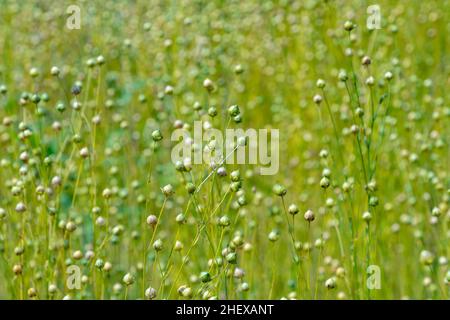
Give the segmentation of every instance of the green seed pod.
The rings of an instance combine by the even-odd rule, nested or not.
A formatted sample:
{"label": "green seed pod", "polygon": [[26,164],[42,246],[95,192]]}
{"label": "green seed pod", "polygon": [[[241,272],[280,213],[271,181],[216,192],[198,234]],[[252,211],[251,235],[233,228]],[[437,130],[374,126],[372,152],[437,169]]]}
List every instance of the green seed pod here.
{"label": "green seed pod", "polygon": [[239,106],[235,105],[233,105],[228,108],[228,112],[231,117],[235,117],[240,114],[240,111]]}
{"label": "green seed pod", "polygon": [[196,111],[198,111],[202,109],[202,107],[200,103],[199,102],[195,102],[193,106],[193,109]]}
{"label": "green seed pod", "polygon": [[167,197],[169,197],[174,194],[174,192],[173,188],[171,184],[167,184],[169,185],[164,186],[162,189],[163,194]]}
{"label": "green seed pod", "polygon": [[59,102],[56,106],[56,110],[62,113],[63,112],[67,109],[66,108],[64,104],[65,103]]}
{"label": "green seed pod", "polygon": [[336,288],[336,279],[337,278],[333,277],[331,278],[330,278],[325,281],[325,285],[327,289],[332,289]]}
{"label": "green seed pod", "polygon": [[288,209],[288,211],[291,215],[295,215],[298,214],[299,210],[299,209],[295,204],[291,204]]}
{"label": "green seed pod", "polygon": [[37,104],[41,101],[41,97],[37,94],[33,94],[31,97],[31,101],[35,104]]}
{"label": "green seed pod", "polygon": [[102,259],[98,259],[95,261],[95,265],[98,269],[102,269],[104,266],[104,261]]}
{"label": "green seed pod", "polygon": [[135,281],[134,276],[129,273],[127,273],[123,278],[123,280],[122,278],[124,284],[128,286],[132,285],[134,282]]}
{"label": "green seed pod", "polygon": [[242,116],[239,114],[233,117],[233,121],[236,123],[241,123],[242,121]]}
{"label": "green seed pod", "polygon": [[240,64],[239,64],[235,66],[234,71],[236,74],[242,74],[244,70],[242,65]]}
{"label": "green seed pod", "polygon": [[230,225],[230,218],[227,216],[222,216],[219,220],[219,224],[220,226],[225,227]]}
{"label": "green seed pod", "polygon": [[316,83],[317,88],[323,89],[324,88],[326,84],[324,80],[322,79],[318,79]]}
{"label": "green seed pod", "polygon": [[273,191],[277,196],[281,196],[282,197],[286,195],[287,191],[285,187],[280,184],[275,184],[273,187]]}
{"label": "green seed pod", "polygon": [[242,185],[241,181],[239,181],[231,183],[230,188],[233,192],[236,192],[240,190]]}
{"label": "green seed pod", "polygon": [[217,116],[218,113],[216,108],[214,107],[210,107],[208,110],[208,115],[213,118]]}
{"label": "green seed pod", "polygon": [[371,207],[375,207],[378,206],[379,202],[378,198],[374,196],[371,196],[369,199],[369,204]]}
{"label": "green seed pod", "polygon": [[422,250],[420,254],[420,262],[425,265],[430,265],[433,263],[434,259],[434,254],[429,251],[425,250]]}
{"label": "green seed pod", "polygon": [[193,194],[196,190],[196,188],[194,184],[189,182],[186,185],[186,190],[187,190],[189,194]]}
{"label": "green seed pod", "polygon": [[327,177],[323,177],[320,181],[320,185],[323,189],[327,189],[330,185],[330,181]]}
{"label": "green seed pod", "polygon": [[365,222],[370,222],[372,218],[372,217],[371,213],[367,211],[368,212],[364,212],[362,216],[363,220],[367,221]]}
{"label": "green seed pod", "polygon": [[347,81],[348,80],[348,76],[346,71],[345,70],[341,70],[338,75],[339,80],[343,82]]}
{"label": "green seed pod", "polygon": [[163,248],[163,243],[161,239],[157,239],[153,244],[153,248],[157,251],[161,251]]}
{"label": "green seed pod", "polygon": [[177,215],[176,218],[176,222],[180,224],[182,224],[186,223],[186,216],[183,214],[181,213]]}
{"label": "green seed pod", "polygon": [[279,238],[279,234],[278,230],[274,230],[269,233],[268,238],[271,242],[274,242],[278,240]]}
{"label": "green seed pod", "polygon": [[228,254],[227,253],[226,258],[227,262],[231,264],[236,264],[237,262],[237,254],[234,252],[232,252]]}
{"label": "green seed pod", "polygon": [[211,276],[209,272],[201,272],[200,276],[200,280],[204,283],[210,282],[211,280]]}
{"label": "green seed pod", "polygon": [[152,138],[155,142],[159,141],[163,139],[163,137],[160,130],[159,129],[152,131]]}
{"label": "green seed pod", "polygon": [[344,29],[347,31],[352,31],[355,27],[356,26],[352,23],[354,22],[348,21],[347,20],[344,24]]}
{"label": "green seed pod", "polygon": [[230,173],[230,177],[231,181],[236,182],[240,181],[240,172],[239,170],[235,170]]}

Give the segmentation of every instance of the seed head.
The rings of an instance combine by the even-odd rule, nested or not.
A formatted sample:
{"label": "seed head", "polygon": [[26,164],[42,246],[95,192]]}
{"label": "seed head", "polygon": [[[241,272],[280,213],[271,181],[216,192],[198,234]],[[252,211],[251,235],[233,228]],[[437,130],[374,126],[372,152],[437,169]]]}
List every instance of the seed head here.
{"label": "seed head", "polygon": [[97,65],[101,66],[102,65],[105,63],[105,59],[104,56],[100,55],[96,58],[96,61]]}
{"label": "seed head", "polygon": [[177,240],[175,243],[174,248],[175,251],[181,251],[184,247],[183,243],[182,242]]}
{"label": "seed head", "polygon": [[196,190],[196,188],[194,184],[189,182],[189,183],[186,184],[186,190],[187,190],[189,194],[193,194]]}
{"label": "seed head", "polygon": [[174,90],[173,86],[168,85],[168,87],[167,85],[164,89],[164,94],[167,95],[173,95],[174,91]]}
{"label": "seed head", "polygon": [[217,170],[217,174],[221,177],[223,177],[227,175],[227,172],[225,167],[219,167]]}
{"label": "seed head", "polygon": [[245,273],[243,269],[239,268],[235,268],[233,275],[234,277],[238,279],[242,279],[245,275]]}
{"label": "seed head", "polygon": [[229,226],[231,222],[229,217],[227,216],[222,216],[219,220],[219,225],[223,227],[228,226]]}
{"label": "seed head", "polygon": [[87,147],[83,147],[80,151],[79,153],[82,158],[87,158],[89,155],[89,149]]}
{"label": "seed head", "polygon": [[329,154],[327,150],[326,149],[322,149],[319,153],[319,157],[325,159],[327,158]]}
{"label": "seed head", "polygon": [[156,289],[155,289],[151,287],[150,287],[145,290],[145,297],[148,299],[153,299],[155,298],[157,294]]}
{"label": "seed head", "polygon": [[173,188],[171,184],[167,184],[169,185],[164,186],[162,189],[163,194],[167,197],[169,197],[174,194],[174,192]]}
{"label": "seed head", "polygon": [[371,213],[367,211],[363,213],[362,217],[364,221],[369,222],[371,221],[372,217]]}
{"label": "seed head", "polygon": [[60,73],[60,69],[58,67],[54,66],[51,68],[51,75],[54,76],[58,76]]}
{"label": "seed head", "polygon": [[324,88],[326,84],[324,80],[322,79],[318,79],[316,83],[316,85],[318,88],[322,89]]}
{"label": "seed head", "polygon": [[154,226],[157,224],[158,220],[156,216],[154,215],[149,215],[146,220],[147,224],[153,227]]}
{"label": "seed head", "polygon": [[323,99],[321,95],[317,94],[315,96],[314,94],[313,100],[315,104],[320,105]]}
{"label": "seed head", "polygon": [[384,74],[384,78],[388,81],[392,80],[393,76],[392,72],[388,71]]}
{"label": "seed head", "polygon": [[191,298],[193,294],[192,289],[190,287],[186,287],[183,291],[182,289],[181,295],[186,298]]}
{"label": "seed head", "polygon": [[182,224],[186,223],[186,216],[182,213],[178,214],[176,217],[176,221],[178,224]]}
{"label": "seed head", "polygon": [[310,209],[306,211],[304,215],[304,219],[309,222],[310,222],[314,221],[315,217],[315,215],[312,210],[310,210]]}
{"label": "seed head", "polygon": [[39,74],[39,72],[37,68],[34,67],[30,69],[29,72],[29,73],[32,78],[36,78]]}
{"label": "seed head", "polygon": [[325,285],[327,289],[334,289],[336,286],[336,278],[332,277],[333,278],[330,278],[325,281]]}
{"label": "seed head", "polygon": [[372,86],[373,86],[375,81],[374,77],[372,76],[371,76],[367,78],[365,82],[367,84],[365,85]]}
{"label": "seed head", "polygon": [[17,275],[21,275],[23,270],[22,267],[22,265],[21,264],[17,264],[13,266],[13,270],[12,268],[14,274]]}
{"label": "seed head", "polygon": [[369,206],[374,207],[378,206],[379,202],[378,198],[375,196],[371,196],[369,199]]}
{"label": "seed head", "polygon": [[127,273],[123,278],[123,283],[128,286],[132,285],[133,284],[135,280],[133,276],[129,273]]}
{"label": "seed head", "polygon": [[101,216],[97,217],[97,218],[95,222],[96,225],[101,227],[105,225],[106,224],[106,220]]}
{"label": "seed head", "polygon": [[163,243],[161,239],[157,239],[153,244],[153,248],[157,251],[161,251],[163,248]]}
{"label": "seed head", "polygon": [[424,250],[420,252],[420,262],[425,265],[430,265],[432,264],[434,260],[434,256],[430,251]]}
{"label": "seed head", "polygon": [[325,177],[323,177],[320,181],[320,185],[323,189],[327,189],[330,185],[330,181],[329,178]]}
{"label": "seed head", "polygon": [[208,78],[203,81],[203,87],[207,89],[207,90],[211,92],[212,91],[214,90],[214,85],[213,81]]}
{"label": "seed head", "polygon": [[201,272],[200,275],[200,280],[204,283],[210,282],[211,280],[211,276],[209,272]]}
{"label": "seed head", "polygon": [[347,31],[352,31],[355,27],[354,23],[350,21],[346,21],[344,24],[344,29]]}
{"label": "seed head", "polygon": [[29,288],[27,292],[28,296],[28,297],[33,298],[37,296],[37,292],[35,288]]}
{"label": "seed head", "polygon": [[71,221],[70,221],[65,225],[65,229],[69,232],[73,232],[75,231],[77,227],[75,223]]}
{"label": "seed head", "polygon": [[208,110],[208,115],[213,118],[217,116],[218,112],[216,107],[210,107]]}
{"label": "seed head", "polygon": [[288,209],[288,211],[291,215],[295,215],[298,214],[299,210],[297,206],[295,204],[291,204]]}
{"label": "seed head", "polygon": [[79,95],[81,93],[82,87],[78,84],[74,84],[76,85],[73,85],[71,89],[71,93],[75,96]]}
{"label": "seed head", "polygon": [[20,202],[16,205],[15,210],[16,212],[21,213],[25,212],[27,208],[26,207],[24,203],[22,202]]}
{"label": "seed head", "polygon": [[355,111],[356,115],[359,117],[363,117],[364,115],[364,109],[358,107]]}
{"label": "seed head", "polygon": [[363,64],[361,65],[368,66],[371,64],[371,60],[370,57],[366,56],[364,56],[361,61],[362,63]]}
{"label": "seed head", "polygon": [[287,191],[285,187],[280,184],[275,184],[273,187],[273,191],[277,196],[281,196],[282,197],[286,195]]}
{"label": "seed head", "polygon": [[72,256],[74,260],[79,260],[83,257],[83,253],[79,250],[78,250],[74,252]]}
{"label": "seed head", "polygon": [[163,137],[160,130],[159,129],[152,131],[152,138],[155,142],[158,141],[162,140],[163,138]]}
{"label": "seed head", "polygon": [[235,66],[234,71],[236,74],[240,74],[243,73],[244,69],[242,65],[240,64],[239,64]]}
{"label": "seed head", "polygon": [[273,230],[269,233],[268,238],[271,242],[274,242],[278,240],[279,238],[279,234],[278,230]]}
{"label": "seed head", "polygon": [[346,71],[345,70],[341,70],[338,75],[339,80],[343,82],[347,81],[348,80],[348,76]]}
{"label": "seed head", "polygon": [[228,254],[227,253],[226,258],[227,262],[231,264],[236,264],[237,262],[237,254],[234,252],[232,252]]}
{"label": "seed head", "polygon": [[439,217],[441,214],[441,209],[440,211],[439,207],[434,207],[432,210],[432,216]]}
{"label": "seed head", "polygon": [[103,271],[108,272],[112,269],[112,264],[108,261],[106,262],[105,263],[103,267]]}
{"label": "seed head", "polygon": [[95,261],[95,265],[98,269],[102,269],[104,266],[104,261],[102,259],[98,259]]}
{"label": "seed head", "polygon": [[240,114],[240,111],[239,106],[235,105],[233,105],[228,108],[228,112],[230,116],[234,117]]}
{"label": "seed head", "polygon": [[51,295],[55,294],[57,291],[58,290],[56,285],[54,284],[50,284],[48,287],[48,293]]}

